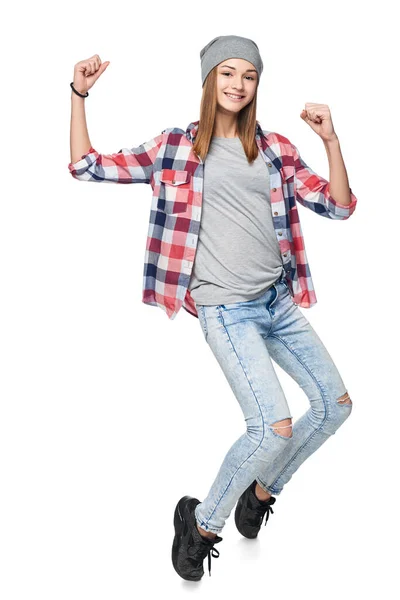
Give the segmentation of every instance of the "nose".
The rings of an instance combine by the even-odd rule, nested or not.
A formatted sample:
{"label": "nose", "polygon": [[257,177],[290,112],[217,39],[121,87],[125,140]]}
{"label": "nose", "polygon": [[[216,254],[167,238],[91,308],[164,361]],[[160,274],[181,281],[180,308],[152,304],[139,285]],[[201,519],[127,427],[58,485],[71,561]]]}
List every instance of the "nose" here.
{"label": "nose", "polygon": [[244,87],[243,82],[240,76],[233,76],[232,83],[232,88],[238,89],[242,90]]}

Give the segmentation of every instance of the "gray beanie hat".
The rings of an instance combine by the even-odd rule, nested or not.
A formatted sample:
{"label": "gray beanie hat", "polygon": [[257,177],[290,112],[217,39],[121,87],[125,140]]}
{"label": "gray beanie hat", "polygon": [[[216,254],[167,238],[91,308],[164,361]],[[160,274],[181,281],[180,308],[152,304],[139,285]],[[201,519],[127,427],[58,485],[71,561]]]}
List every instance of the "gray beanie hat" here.
{"label": "gray beanie hat", "polygon": [[260,78],[263,69],[263,65],[257,44],[252,39],[234,35],[228,35],[226,36],[219,36],[213,39],[200,51],[202,86],[204,86],[205,79],[211,70],[223,60],[231,58],[241,58],[251,62],[254,66]]}

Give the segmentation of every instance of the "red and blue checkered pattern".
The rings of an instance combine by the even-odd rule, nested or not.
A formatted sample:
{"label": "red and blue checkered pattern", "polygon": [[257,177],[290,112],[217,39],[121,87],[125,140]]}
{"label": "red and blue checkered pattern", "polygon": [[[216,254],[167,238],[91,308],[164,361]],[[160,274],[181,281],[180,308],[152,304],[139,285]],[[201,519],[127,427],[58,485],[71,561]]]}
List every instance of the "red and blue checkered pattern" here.
{"label": "red and blue checkered pattern", "polygon": [[[190,123],[185,131],[178,128],[168,128],[151,140],[131,149],[125,148],[114,154],[101,154],[92,147],[76,163],[69,163],[68,167],[73,177],[81,181],[150,184],[153,190],[144,262],[142,302],[162,308],[171,320],[175,318],[181,306],[192,315],[198,317],[196,307],[188,288],[195,256],[201,220],[204,168],[204,163],[193,151],[193,144],[198,130],[199,120]],[[350,188],[351,202],[348,206],[336,202],[330,194],[328,181],[315,173],[302,159],[296,147],[284,136],[274,132],[263,130],[258,120],[254,138],[269,171],[270,191],[272,217],[290,292],[294,303],[305,308],[313,306],[317,301],[305,248],[296,202],[324,217],[343,220],[349,218],[355,209],[357,200]]]}

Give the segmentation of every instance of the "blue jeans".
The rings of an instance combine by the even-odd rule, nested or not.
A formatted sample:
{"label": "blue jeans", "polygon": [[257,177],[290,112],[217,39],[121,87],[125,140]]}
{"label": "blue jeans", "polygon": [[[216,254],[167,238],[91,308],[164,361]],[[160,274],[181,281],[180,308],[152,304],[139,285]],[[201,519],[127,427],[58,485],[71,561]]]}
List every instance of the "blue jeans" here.
{"label": "blue jeans", "polygon": [[[264,294],[253,300],[222,305],[196,305],[203,334],[225,375],[243,412],[247,430],[231,447],[225,457],[207,496],[195,509],[195,517],[198,525],[207,531],[219,533],[240,496],[255,479],[261,488],[274,495],[278,495],[300,465],[326,441],[350,415],[352,404],[344,383],[329,353],[305,316],[293,302],[282,270],[281,276]],[[274,369],[271,358],[294,379],[307,396],[311,406],[290,428],[278,429],[282,420],[292,419],[287,401]]]}

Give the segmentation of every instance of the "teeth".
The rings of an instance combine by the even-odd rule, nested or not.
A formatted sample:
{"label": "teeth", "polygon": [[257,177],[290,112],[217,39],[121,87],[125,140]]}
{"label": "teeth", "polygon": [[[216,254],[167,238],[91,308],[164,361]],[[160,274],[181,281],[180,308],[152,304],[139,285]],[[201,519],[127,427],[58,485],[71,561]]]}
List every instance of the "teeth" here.
{"label": "teeth", "polygon": [[227,96],[235,99],[241,98],[244,96],[237,96],[230,94],[226,93]]}

